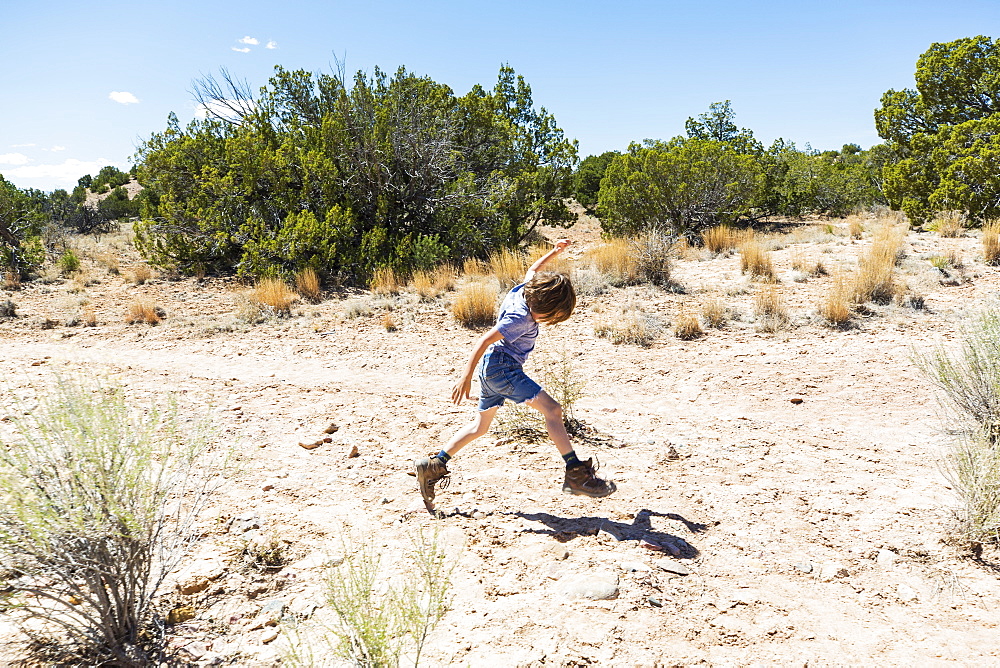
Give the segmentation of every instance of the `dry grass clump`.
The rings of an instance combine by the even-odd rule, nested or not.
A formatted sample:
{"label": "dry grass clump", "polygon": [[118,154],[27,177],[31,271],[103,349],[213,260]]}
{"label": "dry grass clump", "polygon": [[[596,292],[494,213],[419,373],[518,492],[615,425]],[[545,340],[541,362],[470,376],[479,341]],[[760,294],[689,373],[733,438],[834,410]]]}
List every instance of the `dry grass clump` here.
{"label": "dry grass clump", "polygon": [[97,255],[97,262],[105,267],[108,274],[117,275],[120,273],[120,266],[118,257],[113,252],[105,252]]}
{"label": "dry grass clump", "polygon": [[3,289],[10,291],[20,290],[21,286],[20,276],[17,271],[10,270],[3,272]]}
{"label": "dry grass clump", "polygon": [[269,308],[276,316],[286,316],[290,314],[292,305],[299,297],[284,281],[274,278],[266,278],[259,281],[250,295],[250,301],[264,307]]}
{"label": "dry grass clump", "polygon": [[1000,220],[992,220],[983,226],[981,241],[983,248],[983,259],[986,264],[993,265],[1000,264]]}
{"label": "dry grass clump", "polygon": [[856,215],[852,215],[847,218],[848,232],[851,239],[859,240],[863,237],[864,228],[861,217]]}
{"label": "dry grass clump", "polygon": [[95,310],[92,306],[86,306],[81,313],[81,324],[86,327],[96,327],[98,323]]}
{"label": "dry grass clump", "polygon": [[144,299],[136,299],[130,305],[125,317],[125,323],[130,324],[143,323],[151,325],[155,325],[159,323],[165,315],[165,311],[160,307],[148,300]]}
{"label": "dry grass clump", "polygon": [[381,267],[376,269],[370,281],[369,286],[373,293],[380,295],[391,295],[398,294],[403,287],[404,283],[393,269],[389,267]]}
{"label": "dry grass clump", "polygon": [[138,265],[128,272],[126,279],[127,281],[136,285],[141,285],[152,279],[153,273],[149,266],[145,265]]}
{"label": "dry grass clump", "polygon": [[759,290],[754,294],[754,305],[755,315],[758,322],[758,327],[761,331],[772,332],[782,329],[789,323],[789,317],[780,290],[775,286],[770,286]]}
{"label": "dry grass clump", "polygon": [[705,323],[710,327],[718,329],[724,327],[729,318],[729,310],[721,299],[716,298],[706,301],[703,305],[701,311],[701,316]]}
{"label": "dry grass clump", "polygon": [[505,248],[489,256],[489,273],[498,279],[503,289],[509,288],[519,283],[523,280],[526,270],[524,254]]}
{"label": "dry grass clump", "polygon": [[829,273],[825,266],[821,260],[811,260],[803,257],[797,252],[793,255],[791,264],[793,269],[806,275],[815,277],[825,275]]}
{"label": "dry grass clump", "polygon": [[966,224],[966,216],[962,211],[939,211],[929,224],[930,229],[937,232],[941,237],[948,238],[956,238],[964,235]]}
{"label": "dry grass clump", "polygon": [[487,274],[488,270],[486,264],[482,261],[476,258],[468,258],[463,263],[461,271],[462,275],[467,276],[483,276]]}
{"label": "dry grass clump", "polygon": [[905,291],[905,286],[896,278],[895,267],[903,256],[903,234],[897,227],[885,225],[877,231],[872,246],[859,259],[859,265],[851,292],[851,300],[856,303],[872,302],[886,304],[901,296]]}
{"label": "dry grass clump", "polygon": [[674,325],[673,330],[674,336],[682,340],[692,340],[700,337],[705,334],[697,316],[690,314],[681,314],[678,318]]}
{"label": "dry grass clump", "polygon": [[662,330],[662,324],[653,316],[643,312],[635,305],[630,304],[601,318],[595,323],[594,330],[597,336],[608,339],[615,344],[630,343],[646,347],[650,346],[659,335]]}
{"label": "dry grass clump", "polygon": [[671,277],[673,264],[672,259],[675,247],[676,237],[656,230],[650,230],[631,241],[632,252],[636,260],[636,274],[639,279],[660,287],[682,291],[681,287],[674,282]]}
{"label": "dry grass clump", "polygon": [[399,324],[395,316],[392,312],[384,312],[382,320],[382,325],[386,332],[394,332],[398,330]]}
{"label": "dry grass clump", "polygon": [[619,286],[634,284],[639,278],[638,260],[630,241],[624,238],[615,238],[591,249],[586,256],[592,267],[605,276],[608,283],[612,285]]}
{"label": "dry grass clump", "polygon": [[847,282],[843,276],[838,276],[820,302],[818,312],[828,325],[835,327],[844,327],[848,325],[852,316],[849,303],[850,289]]}
{"label": "dry grass clump", "polygon": [[442,265],[431,271],[421,270],[415,271],[411,277],[410,285],[415,293],[424,301],[431,301],[443,293],[454,288],[455,276],[454,269],[449,265]]}
{"label": "dry grass clump", "polygon": [[343,306],[344,312],[344,316],[349,319],[373,315],[373,309],[369,299],[359,298],[345,301]]}
{"label": "dry grass clump", "polygon": [[757,239],[752,239],[742,245],[740,249],[741,257],[741,273],[749,274],[752,279],[758,279],[767,282],[776,282],[776,275],[770,254]]}
{"label": "dry grass clump", "polygon": [[451,307],[454,316],[462,326],[472,328],[485,326],[493,324],[496,314],[497,291],[493,285],[477,281],[467,283],[458,293]]}
{"label": "dry grass clump", "polygon": [[319,303],[322,299],[322,289],[318,273],[312,267],[308,267],[296,274],[295,279],[296,290],[301,297],[312,303]]}
{"label": "dry grass clump", "polygon": [[706,249],[714,253],[724,253],[735,249],[751,240],[754,236],[753,230],[738,230],[726,224],[722,224],[705,230],[702,234],[702,240]]}

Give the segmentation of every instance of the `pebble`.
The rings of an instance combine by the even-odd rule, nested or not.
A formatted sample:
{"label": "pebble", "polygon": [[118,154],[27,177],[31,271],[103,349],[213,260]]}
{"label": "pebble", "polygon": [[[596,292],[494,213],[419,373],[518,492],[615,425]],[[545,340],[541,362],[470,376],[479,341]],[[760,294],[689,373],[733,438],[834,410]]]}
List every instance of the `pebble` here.
{"label": "pebble", "polygon": [[274,641],[278,636],[281,630],[276,627],[265,630],[261,636],[260,641],[263,644],[267,644]]}
{"label": "pebble", "polygon": [[332,434],[338,431],[340,426],[334,423],[331,423],[325,430],[324,428],[324,433],[328,434]]}
{"label": "pebble", "polygon": [[577,574],[564,577],[557,585],[557,591],[566,598],[572,599],[605,600],[616,598],[619,592],[617,574],[606,572],[601,572]]}
{"label": "pebble", "polygon": [[818,576],[821,581],[830,581],[834,579],[848,576],[849,572],[843,565],[838,562],[832,561],[828,561],[823,563],[820,568]]}
{"label": "pebble", "polygon": [[656,566],[665,571],[671,573],[678,575],[685,576],[691,573],[690,569],[683,564],[677,562],[670,559],[662,559],[656,562]]}
{"label": "pebble", "polygon": [[210,579],[202,577],[177,585],[178,592],[183,595],[190,595],[202,592],[207,589],[210,583]]}
{"label": "pebble", "polygon": [[906,584],[901,583],[897,585],[896,590],[897,595],[901,600],[909,602],[910,601],[916,601],[920,599],[917,593],[913,588]]}
{"label": "pebble", "polygon": [[891,567],[894,563],[897,555],[892,551],[881,549],[877,551],[876,562],[879,566],[886,567]]}
{"label": "pebble", "polygon": [[811,562],[797,562],[793,567],[797,570],[807,574],[812,572],[815,568]]}
{"label": "pebble", "polygon": [[621,568],[626,572],[632,573],[641,572],[646,572],[650,571],[650,567],[644,563],[636,561],[624,561],[620,563]]}
{"label": "pebble", "polygon": [[184,622],[194,618],[196,613],[193,607],[187,606],[180,606],[169,611],[166,617],[166,623],[172,625]]}
{"label": "pebble", "polygon": [[259,517],[254,512],[249,512],[234,516],[231,522],[231,529],[239,533],[245,533],[248,531],[261,528],[262,523]]}
{"label": "pebble", "polygon": [[663,602],[660,598],[654,597],[650,597],[646,600],[654,607],[660,608],[663,607]]}
{"label": "pebble", "polygon": [[349,458],[354,458],[359,457],[359,451],[356,445],[352,445],[351,449],[347,456]]}

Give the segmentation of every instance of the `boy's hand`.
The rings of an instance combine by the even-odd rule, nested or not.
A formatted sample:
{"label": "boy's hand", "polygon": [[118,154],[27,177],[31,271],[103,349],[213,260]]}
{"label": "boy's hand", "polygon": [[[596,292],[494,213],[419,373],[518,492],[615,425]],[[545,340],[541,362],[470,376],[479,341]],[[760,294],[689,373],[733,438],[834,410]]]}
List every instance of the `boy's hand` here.
{"label": "boy's hand", "polygon": [[571,245],[571,240],[563,238],[565,239],[560,239],[555,242],[555,246],[554,250],[561,251]]}
{"label": "boy's hand", "polygon": [[452,394],[453,403],[457,405],[461,403],[462,401],[470,398],[471,382],[471,378],[463,378],[454,386]]}

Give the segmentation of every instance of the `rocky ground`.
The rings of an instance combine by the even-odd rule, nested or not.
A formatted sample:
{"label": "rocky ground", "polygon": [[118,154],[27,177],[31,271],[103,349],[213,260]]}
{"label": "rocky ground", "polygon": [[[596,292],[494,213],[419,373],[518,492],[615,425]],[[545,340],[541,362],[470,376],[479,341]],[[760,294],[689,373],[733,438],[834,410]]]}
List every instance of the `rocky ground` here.
{"label": "rocky ground", "polygon": [[[139,261],[125,234],[73,241],[84,258],[85,277],[48,276],[1,295],[17,304],[17,317],[0,320],[0,372],[15,389],[70,370],[113,377],[139,402],[176,392],[186,410],[208,414],[240,457],[241,469],[214,497],[201,521],[202,537],[164,588],[160,609],[174,611],[170,643],[181,662],[271,666],[295,651],[317,665],[329,651],[318,628],[333,618],[324,596],[328,564],[366,545],[378,552],[387,575],[405,573],[416,536],[434,536],[453,564],[450,608],[427,641],[422,664],[475,666],[872,665],[1000,665],[997,561],[974,561],[949,540],[958,503],[940,464],[954,441],[947,417],[913,359],[936,345],[953,346],[963,322],[991,301],[1000,283],[1000,269],[983,265],[977,235],[946,240],[931,232],[909,232],[899,273],[925,307],[868,306],[847,330],[825,327],[815,307],[840,272],[852,272],[872,236],[851,240],[843,220],[787,224],[768,238],[790,322],[776,331],[762,331],[753,314],[756,285],[740,273],[739,255],[687,249],[673,266],[683,293],[636,285],[582,298],[572,320],[542,332],[529,373],[568,363],[586,388],[573,413],[587,428],[577,443],[581,456],[596,456],[619,492],[604,500],[562,496],[560,459],[550,442],[509,434],[491,434],[453,460],[451,486],[439,495],[440,520],[425,513],[410,472],[412,459],[435,450],[475,409],[450,405],[450,388],[479,333],[459,326],[447,310],[454,293],[423,303],[414,295],[331,294],[319,304],[296,304],[293,317],[248,324],[245,287],[228,280],[157,277],[137,285],[132,272]],[[596,337],[594,324],[620,307],[642,310],[665,325],[722,299],[732,319],[698,339],[682,342],[666,327],[649,348]],[[123,323],[129,302],[140,296],[157,304],[167,315],[157,326]],[[571,230],[576,258],[601,241],[590,218]],[[269,571],[247,565],[260,546],[276,546],[283,564]],[[25,644],[7,618],[4,652],[12,660]],[[822,261],[829,275],[807,276],[790,268],[801,261]],[[941,272],[928,260],[950,252],[965,266]],[[92,309],[97,326],[81,326],[85,310]],[[387,332],[384,317],[390,310],[399,328]]]}

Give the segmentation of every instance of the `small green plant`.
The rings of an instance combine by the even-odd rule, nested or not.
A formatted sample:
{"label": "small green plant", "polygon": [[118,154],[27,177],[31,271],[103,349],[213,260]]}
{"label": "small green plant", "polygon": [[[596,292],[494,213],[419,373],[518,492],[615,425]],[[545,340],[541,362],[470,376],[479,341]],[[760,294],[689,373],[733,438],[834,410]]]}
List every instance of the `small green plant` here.
{"label": "small green plant", "polygon": [[271,533],[243,541],[237,551],[236,560],[242,569],[266,573],[279,571],[290,562],[292,552],[291,543],[275,533]]}
{"label": "small green plant", "polygon": [[970,435],[961,440],[948,460],[946,469],[964,505],[960,516],[963,534],[973,546],[987,542],[1000,543],[1000,312],[989,308],[964,330],[959,350],[953,353],[941,347],[917,358],[919,365],[940,391],[944,400]]}
{"label": "small green plant", "polygon": [[[451,576],[456,562],[449,561],[436,530],[431,532],[422,531],[412,539],[412,546],[397,577],[392,577],[376,549],[369,541],[344,546],[345,558],[328,571],[326,579],[326,601],[334,615],[333,624],[324,640],[334,654],[356,666],[367,668],[396,668],[405,650],[415,666],[419,666],[427,638],[448,610],[451,603]],[[304,647],[294,647],[288,659],[290,664],[303,666],[324,665],[322,654],[311,643]]]}
{"label": "small green plant", "polygon": [[59,258],[58,263],[58,267],[61,274],[65,276],[75,273],[81,270],[81,262],[79,258],[72,249],[67,249]]}
{"label": "small green plant", "polygon": [[106,380],[71,380],[55,378],[35,390],[31,401],[38,404],[26,412],[21,398],[5,408],[25,418],[0,434],[0,560],[5,607],[48,623],[48,631],[66,634],[57,641],[67,664],[147,666],[161,639],[152,620],[152,601],[165,576],[176,567],[189,542],[197,537],[192,525],[222,472],[208,452],[208,434],[201,426],[191,427],[180,417],[176,401],[170,398],[143,406],[131,405],[123,389]]}
{"label": "small green plant", "polygon": [[[541,383],[546,393],[558,402],[562,409],[564,425],[570,434],[576,434],[580,429],[581,423],[575,418],[574,407],[578,400],[586,395],[587,380],[576,370],[572,353],[564,348],[556,353],[541,358],[541,363],[546,367],[541,376]],[[540,412],[528,406],[517,404],[511,404],[498,415],[498,432],[535,440],[543,438],[547,435],[544,418]]]}

